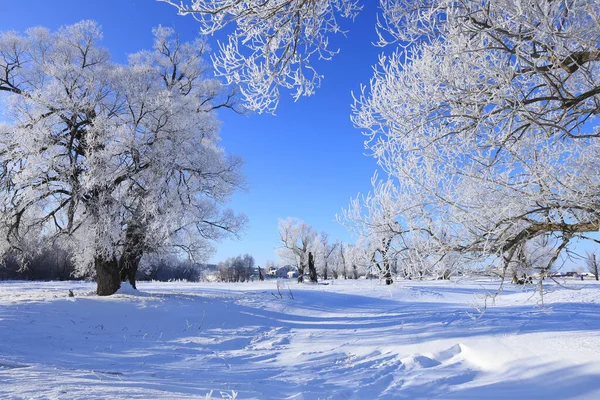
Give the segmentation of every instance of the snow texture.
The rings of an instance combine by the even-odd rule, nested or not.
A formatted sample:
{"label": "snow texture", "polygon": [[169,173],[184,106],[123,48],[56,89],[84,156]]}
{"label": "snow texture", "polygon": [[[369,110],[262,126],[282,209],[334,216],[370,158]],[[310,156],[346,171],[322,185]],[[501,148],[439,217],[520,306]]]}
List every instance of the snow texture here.
{"label": "snow texture", "polygon": [[121,285],[116,294],[129,295],[131,295],[135,296],[140,294],[140,292],[136,289],[134,289],[128,281],[124,281],[126,282],[121,282]]}
{"label": "snow texture", "polygon": [[[600,285],[591,281],[572,283],[568,288],[550,285],[543,310],[531,290],[510,286],[482,316],[477,311],[485,294],[497,289],[497,281],[427,282],[399,281],[389,288],[376,281],[335,281],[328,285],[290,285],[293,296],[278,297],[274,281],[238,284],[182,283],[138,283],[139,292],[129,288],[109,297],[95,297],[93,283],[69,282],[0,282],[0,398],[99,399],[151,398],[156,399],[205,398],[212,391],[212,398],[265,399],[512,399],[516,398],[573,399],[600,399]],[[68,298],[68,289],[74,290],[75,298]]]}

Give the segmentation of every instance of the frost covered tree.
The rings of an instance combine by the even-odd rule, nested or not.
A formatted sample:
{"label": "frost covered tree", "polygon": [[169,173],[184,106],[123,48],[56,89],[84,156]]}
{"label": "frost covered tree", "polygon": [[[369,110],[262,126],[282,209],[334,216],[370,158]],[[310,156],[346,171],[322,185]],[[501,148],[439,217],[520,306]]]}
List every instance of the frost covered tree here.
{"label": "frost covered tree", "polygon": [[599,279],[599,271],[600,261],[596,253],[597,252],[589,252],[591,253],[587,253],[586,262],[587,268],[589,273],[591,273],[594,277],[597,282]]}
{"label": "frost covered tree", "polygon": [[402,227],[397,220],[400,211],[395,196],[396,188],[390,181],[379,182],[375,174],[372,180],[374,191],[364,196],[359,196],[352,200],[349,207],[343,211],[341,216],[337,220],[360,238],[357,245],[363,249],[372,266],[376,267],[379,276],[389,285],[393,283],[391,267],[400,253],[407,249],[406,242],[402,240],[404,232]]}
{"label": "frost covered tree", "polygon": [[250,254],[244,254],[229,258],[223,261],[218,264],[218,271],[220,280],[224,282],[242,282],[249,281],[253,276],[255,260]]}
{"label": "frost covered tree", "polygon": [[552,267],[556,267],[555,264],[558,259],[561,248],[558,246],[557,239],[547,233],[546,235],[538,236],[520,245],[517,250],[514,258],[508,262],[508,271],[512,278],[512,283],[523,284],[531,280],[532,275],[537,275],[543,279],[547,277]]}
{"label": "frost covered tree", "polygon": [[292,90],[294,98],[311,95],[319,85],[322,77],[314,68],[314,59],[329,59],[337,53],[337,49],[330,49],[329,35],[342,32],[339,20],[354,17],[360,9],[358,0],[291,0],[269,1],[245,0],[192,0],[186,1],[158,0],[176,7],[180,15],[192,15],[200,24],[200,33],[211,34],[231,24],[233,28],[227,43],[220,44],[219,53],[212,57],[218,75],[225,77],[229,83],[239,84],[248,108],[260,112],[265,111],[272,112],[278,106],[280,87]]}
{"label": "frost covered tree", "polygon": [[[519,0],[449,1],[380,0],[380,13],[377,25],[379,45],[395,47],[390,55],[382,55],[371,82],[355,98],[353,123],[365,133],[367,147],[393,187],[394,210],[401,235],[412,255],[441,258],[450,253],[462,257],[500,260],[506,270],[518,257],[520,249],[540,237],[555,235],[558,254],[567,248],[574,238],[587,238],[586,233],[600,230],[598,195],[600,165],[597,156],[600,146],[598,126],[600,103],[600,3],[586,0],[558,1]],[[223,46],[223,55],[231,54],[232,66],[253,66],[260,57],[269,58],[271,49],[291,49],[299,66],[306,62],[293,45],[294,39],[319,34],[326,38],[338,24],[320,24],[330,16],[352,15],[359,11],[360,2],[332,0],[263,2],[249,0],[197,1],[179,8],[181,13],[193,13],[204,28],[213,31],[234,22],[231,47]],[[229,78],[244,85],[251,81],[285,86],[272,79],[273,74],[284,80],[290,70],[271,69],[269,74],[244,75],[235,67],[221,69]],[[266,104],[274,104],[270,91],[255,90],[254,109],[266,109]],[[257,45],[246,54],[236,43]],[[313,22],[312,29],[301,29]],[[289,20],[291,25],[277,23]]]}
{"label": "frost covered tree", "polygon": [[347,279],[348,275],[348,266],[346,260],[346,249],[348,245],[342,242],[340,242],[336,250],[333,255],[333,263],[332,272],[335,279],[337,279],[340,277]]}
{"label": "frost covered tree", "polygon": [[598,140],[597,119],[600,103],[599,5],[584,1],[560,2],[512,1],[459,2],[437,1],[422,3],[404,1],[382,2],[383,21],[380,32],[381,42],[412,43],[405,49],[400,48],[389,57],[381,57],[375,76],[356,101],[353,121],[368,137],[367,143],[378,163],[397,187],[398,221],[408,235],[419,239],[423,254],[480,254],[484,260],[493,255],[502,259],[506,267],[518,257],[519,249],[538,238],[552,233],[559,238],[555,250],[560,252],[576,237],[599,229],[598,200]]}
{"label": "frost covered tree", "polygon": [[318,235],[315,229],[305,222],[295,218],[289,218],[280,220],[278,230],[281,244],[280,253],[280,257],[289,262],[299,267],[298,283],[303,283],[304,275],[307,266],[309,269],[310,282],[317,282],[317,277],[316,268],[314,262],[314,255],[317,250],[317,241]]}
{"label": "frost covered tree", "polygon": [[344,247],[345,252],[344,257],[348,270],[348,274],[351,279],[357,279],[361,276],[367,275],[371,273],[374,266],[371,249],[366,246],[359,240],[356,244],[350,244]]}
{"label": "frost covered tree", "polygon": [[512,1],[459,2],[437,1],[422,3],[399,1],[382,3],[385,23],[380,26],[382,41],[412,43],[408,48],[381,59],[374,77],[356,101],[353,121],[368,136],[368,145],[379,164],[402,191],[397,200],[402,211],[398,222],[414,236],[422,237],[427,252],[493,255],[501,258],[506,266],[516,258],[520,247],[547,234],[555,234],[559,239],[555,250],[562,251],[574,237],[599,229],[598,201],[599,165],[596,156],[600,143],[596,126],[600,103],[600,49],[598,45],[600,7],[587,1],[558,2]]}
{"label": "frost covered tree", "polygon": [[338,242],[330,243],[329,240],[329,236],[327,232],[321,232],[318,237],[317,246],[317,254],[319,262],[321,274],[324,280],[327,280],[330,275],[330,266],[334,257],[335,251],[338,245]]}
{"label": "frost covered tree", "polygon": [[210,248],[209,240],[240,231],[246,219],[220,207],[242,183],[239,158],[227,156],[219,146],[218,125],[214,108],[234,106],[218,82],[205,79],[202,57],[205,48],[202,42],[180,43],[171,29],[155,28],[155,49],[130,56],[128,65],[111,63],[108,51],[100,46],[101,30],[95,22],[83,21],[54,32],[41,28],[29,29],[25,35],[9,32],[0,34],[0,92],[4,106],[0,154],[3,167],[1,178],[1,222],[3,250],[23,250],[28,242],[43,236],[70,246],[80,273],[92,268],[97,279],[99,295],[110,295],[119,288],[121,280],[128,279],[135,285],[135,273],[142,256],[147,253],[176,248],[201,258]]}

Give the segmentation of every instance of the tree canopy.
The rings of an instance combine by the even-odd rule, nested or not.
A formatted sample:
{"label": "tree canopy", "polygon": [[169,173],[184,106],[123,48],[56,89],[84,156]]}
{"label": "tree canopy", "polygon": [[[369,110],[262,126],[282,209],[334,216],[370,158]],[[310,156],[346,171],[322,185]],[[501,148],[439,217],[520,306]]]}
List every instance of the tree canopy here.
{"label": "tree canopy", "polygon": [[[508,265],[529,241],[546,237],[556,241],[553,262],[572,240],[600,230],[598,167],[600,94],[600,4],[585,0],[557,1],[524,0],[476,1],[433,0],[429,1],[380,0],[376,29],[379,36],[378,46],[392,46],[392,54],[380,56],[372,79],[355,97],[352,121],[366,136],[365,145],[386,175],[382,180],[375,179],[373,193],[354,201],[346,215],[346,224],[362,231],[363,241],[380,252],[422,254],[421,259],[438,255],[436,263],[450,255],[488,260],[495,258]],[[361,11],[361,1],[326,0],[266,2],[248,0],[196,1],[176,5],[182,14],[193,14],[204,32],[213,32],[229,24],[235,25],[228,42],[213,61],[222,74],[243,87],[246,102],[257,111],[270,111],[276,106],[279,93],[274,87],[294,88],[296,94],[312,94],[319,75],[307,76],[296,71],[313,71],[309,54],[329,58],[333,53],[323,53],[330,35],[340,31],[339,18],[352,17]]]}
{"label": "tree canopy", "polygon": [[205,78],[202,57],[206,48],[204,42],[182,43],[171,29],[161,27],[154,29],[155,49],[131,55],[127,65],[112,64],[108,51],[99,45],[102,36],[100,27],[93,21],[83,21],[54,32],[41,28],[31,28],[24,36],[10,31],[0,34],[0,91],[6,117],[0,141],[2,198],[2,246],[25,254],[32,249],[31,241],[56,241],[72,248],[80,271],[95,270],[99,294],[110,294],[118,289],[120,280],[128,278],[134,283],[135,272],[143,254],[177,248],[197,257],[204,257],[210,249],[209,241],[240,230],[246,219],[220,207],[242,183],[240,158],[226,154],[219,145],[218,122],[214,110],[219,107],[234,107],[234,97],[217,81]]}

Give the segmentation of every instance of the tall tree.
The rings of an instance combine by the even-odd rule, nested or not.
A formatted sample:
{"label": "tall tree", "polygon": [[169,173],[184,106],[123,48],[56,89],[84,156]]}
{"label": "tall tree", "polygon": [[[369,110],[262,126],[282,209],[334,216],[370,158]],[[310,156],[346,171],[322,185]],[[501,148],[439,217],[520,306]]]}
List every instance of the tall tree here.
{"label": "tall tree", "polygon": [[514,1],[455,2],[440,0],[423,4],[406,1],[382,2],[386,24],[380,38],[413,43],[406,51],[397,51],[389,57],[382,57],[373,79],[355,104],[354,123],[365,131],[369,148],[397,187],[399,222],[412,235],[426,238],[421,242],[431,249],[423,254],[454,252],[467,255],[480,254],[483,260],[496,255],[507,266],[517,258],[520,247],[539,237],[552,233],[560,238],[555,250],[564,250],[574,237],[583,237],[600,227],[597,196],[599,164],[595,155],[600,145],[596,124],[600,105],[600,49],[598,45],[600,8],[585,1],[560,2]]}
{"label": "tall tree", "polygon": [[314,265],[313,251],[315,251],[317,236],[317,232],[309,225],[305,222],[294,218],[287,218],[289,219],[279,221],[279,234],[281,246],[280,256],[286,260],[292,261],[299,269],[298,282],[302,284],[306,267],[312,266],[310,273],[310,280],[317,283],[317,278],[316,269],[313,273]]}
{"label": "tall tree", "polygon": [[204,79],[202,62],[203,46],[201,42],[181,44],[170,29],[156,28],[155,50],[131,56],[128,66],[111,63],[108,52],[98,44],[102,37],[100,27],[92,21],[83,21],[54,32],[41,28],[30,29],[24,37],[12,32],[0,34],[0,89],[8,118],[0,141],[2,197],[2,247],[24,250],[24,243],[41,234],[48,240],[69,236],[79,271],[94,270],[98,284],[97,294],[110,295],[119,288],[121,279],[128,279],[134,284],[135,271],[143,254],[172,246],[185,250],[191,255],[202,256],[210,247],[208,240],[220,237],[226,232],[237,233],[245,220],[220,206],[241,183],[239,159],[227,156],[219,146],[218,127],[214,107],[232,107],[232,96],[217,100],[223,90],[217,82]]}
{"label": "tall tree", "polygon": [[597,282],[599,279],[599,272],[600,260],[595,252],[592,252],[587,254],[586,262],[588,269],[588,270],[594,277]]}
{"label": "tall tree", "polygon": [[377,182],[377,175],[374,175],[372,182],[375,190],[365,196],[359,196],[351,201],[350,205],[337,220],[359,237],[358,245],[363,248],[366,253],[371,265],[375,267],[380,277],[388,285],[393,284],[392,271],[392,265],[401,252],[407,250],[407,243],[403,236],[406,232],[397,220],[399,213],[398,204],[394,196],[397,191],[395,186],[390,181],[384,182]]}
{"label": "tall tree", "polygon": [[[600,107],[600,4],[586,0],[558,1],[517,0],[434,0],[423,2],[410,0],[381,0],[378,22],[379,45],[396,47],[387,55],[382,55],[369,84],[355,98],[353,121],[366,135],[366,145],[387,177],[383,180],[398,189],[393,193],[397,221],[410,254],[441,259],[447,254],[463,257],[501,260],[506,270],[518,257],[519,249],[536,239],[551,234],[560,238],[555,249],[559,253],[568,247],[574,238],[589,238],[588,233],[600,230],[598,195],[600,165],[597,155],[600,148],[598,121]],[[256,43],[250,54],[268,58],[271,49],[288,49],[300,66],[308,63],[301,50],[290,44],[311,37],[325,38],[338,28],[335,16],[354,15],[360,10],[359,1],[321,0],[310,1],[256,2],[249,0],[198,1],[178,6],[180,13],[191,13],[211,32],[229,23],[236,24],[229,45],[223,47],[221,60],[231,59],[230,68],[221,68],[224,74],[248,87],[283,85],[290,69],[270,69],[265,75],[256,68],[250,79],[241,78],[237,66],[254,66],[236,43]],[[268,90],[255,90],[256,98],[250,101],[260,111],[273,102]]]}
{"label": "tall tree", "polygon": [[324,280],[327,280],[329,276],[330,266],[331,262],[334,257],[334,253],[338,245],[338,242],[332,243],[329,242],[329,236],[326,232],[322,232],[318,237],[318,243],[317,253],[319,258],[321,262],[321,266],[322,276]]}

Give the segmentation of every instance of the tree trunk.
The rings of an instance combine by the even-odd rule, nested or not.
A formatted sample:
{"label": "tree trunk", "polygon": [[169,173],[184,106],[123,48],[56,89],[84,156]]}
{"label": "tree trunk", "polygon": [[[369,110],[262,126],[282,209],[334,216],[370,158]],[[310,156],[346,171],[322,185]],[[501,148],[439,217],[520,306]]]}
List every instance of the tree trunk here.
{"label": "tree trunk", "polygon": [[109,260],[107,260],[100,256],[95,258],[95,264],[97,287],[97,294],[100,296],[106,296],[114,294],[120,287],[120,279],[118,263],[115,257]]}
{"label": "tree trunk", "polygon": [[143,255],[143,242],[144,236],[143,231],[140,225],[131,222],[128,226],[125,237],[125,245],[119,262],[120,278],[122,282],[128,280],[132,287],[136,290],[136,276],[140,261]]}
{"label": "tree trunk", "polygon": [[126,248],[123,253],[121,257],[119,262],[120,276],[120,281],[123,282],[128,281],[135,290],[136,288],[136,276],[140,261],[143,254],[142,251],[138,250],[128,249]]}
{"label": "tree trunk", "polygon": [[384,276],[386,285],[390,285],[394,282],[393,281],[391,273],[391,269],[389,263],[385,262],[387,263],[384,263]]}
{"label": "tree trunk", "polygon": [[314,262],[314,257],[312,253],[313,252],[309,252],[308,264],[309,270],[310,281],[316,283],[318,282],[318,277]]}
{"label": "tree trunk", "polygon": [[518,284],[519,280],[519,278],[515,269],[514,271],[513,269],[512,274],[512,278],[511,283],[514,284]]}
{"label": "tree trunk", "polygon": [[323,273],[323,279],[326,280],[328,279],[328,265],[327,261],[325,261]]}
{"label": "tree trunk", "polygon": [[300,262],[300,265],[298,277],[298,283],[303,283],[303,278],[304,274],[305,266],[303,262]]}

